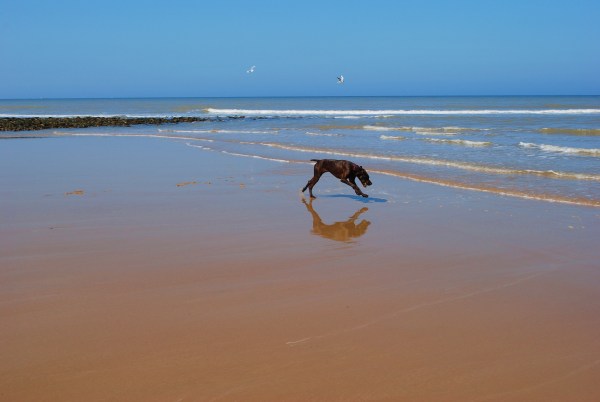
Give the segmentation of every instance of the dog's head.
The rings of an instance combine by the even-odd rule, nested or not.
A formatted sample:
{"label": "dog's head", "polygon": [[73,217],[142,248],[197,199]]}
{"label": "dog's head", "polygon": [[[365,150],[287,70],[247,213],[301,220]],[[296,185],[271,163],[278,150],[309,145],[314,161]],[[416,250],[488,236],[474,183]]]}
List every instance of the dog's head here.
{"label": "dog's head", "polygon": [[371,182],[368,174],[365,169],[361,166],[360,166],[356,175],[356,176],[360,181],[365,188],[368,186],[372,185],[372,182]]}

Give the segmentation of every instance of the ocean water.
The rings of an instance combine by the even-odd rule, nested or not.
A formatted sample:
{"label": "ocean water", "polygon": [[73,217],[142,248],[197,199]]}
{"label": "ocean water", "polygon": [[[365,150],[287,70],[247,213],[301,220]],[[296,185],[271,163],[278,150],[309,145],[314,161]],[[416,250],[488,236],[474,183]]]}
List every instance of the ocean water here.
{"label": "ocean water", "polygon": [[209,117],[209,121],[171,125],[48,130],[32,132],[0,133],[0,137],[107,135],[128,135],[165,137],[180,141],[201,151],[223,152],[235,157],[253,157],[271,160],[275,163],[304,163],[313,158],[350,159],[363,165],[370,172],[472,191],[483,191],[511,196],[600,207],[600,96],[560,97],[358,97],[236,98],[107,99],[39,100],[0,100],[0,117],[65,116],[146,116],[151,117],[194,116]]}

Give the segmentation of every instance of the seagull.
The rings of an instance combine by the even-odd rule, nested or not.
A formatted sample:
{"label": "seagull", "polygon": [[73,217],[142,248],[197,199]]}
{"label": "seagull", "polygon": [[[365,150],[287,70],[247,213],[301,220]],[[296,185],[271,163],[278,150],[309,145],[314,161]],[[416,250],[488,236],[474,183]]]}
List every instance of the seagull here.
{"label": "seagull", "polygon": [[344,79],[343,75],[340,75],[338,78],[337,76],[338,84],[342,84],[344,83]]}
{"label": "seagull", "polygon": [[252,66],[245,72],[249,73],[253,73],[256,67],[257,66],[252,65],[254,66]]}

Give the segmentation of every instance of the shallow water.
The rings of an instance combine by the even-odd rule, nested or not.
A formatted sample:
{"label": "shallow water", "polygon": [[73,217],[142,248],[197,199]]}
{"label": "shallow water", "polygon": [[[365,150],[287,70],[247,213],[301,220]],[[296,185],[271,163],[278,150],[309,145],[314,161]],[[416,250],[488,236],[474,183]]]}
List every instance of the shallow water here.
{"label": "shallow water", "polygon": [[[0,116],[203,116],[214,117],[213,121],[170,125],[45,131],[34,134],[43,136],[96,135],[148,135],[179,139],[199,149],[225,152],[231,155],[271,159],[278,162],[305,162],[313,158],[351,159],[373,172],[464,189],[496,193],[519,197],[594,206],[600,206],[600,97],[346,97],[324,98],[239,98],[8,100],[0,101]],[[220,119],[243,115],[245,119]],[[32,133],[17,133],[16,136],[31,136]],[[15,133],[1,134],[14,137]]]}

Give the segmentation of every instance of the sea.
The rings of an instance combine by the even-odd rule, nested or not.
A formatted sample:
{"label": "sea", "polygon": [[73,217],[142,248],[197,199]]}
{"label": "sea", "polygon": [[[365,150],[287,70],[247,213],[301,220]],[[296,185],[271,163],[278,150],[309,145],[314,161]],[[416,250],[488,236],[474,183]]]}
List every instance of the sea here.
{"label": "sea", "polygon": [[206,121],[188,123],[76,129],[60,129],[25,132],[1,132],[0,138],[104,136],[135,136],[174,139],[202,152],[221,152],[236,158],[259,158],[278,163],[306,163],[311,159],[349,159],[364,166],[371,173],[465,190],[500,194],[506,196],[596,207],[600,207],[600,96],[509,96],[487,97],[470,96],[466,97],[321,97],[74,99],[0,100],[0,117],[62,117],[87,116],[167,117],[186,116],[206,117]]}

